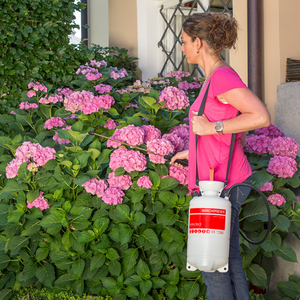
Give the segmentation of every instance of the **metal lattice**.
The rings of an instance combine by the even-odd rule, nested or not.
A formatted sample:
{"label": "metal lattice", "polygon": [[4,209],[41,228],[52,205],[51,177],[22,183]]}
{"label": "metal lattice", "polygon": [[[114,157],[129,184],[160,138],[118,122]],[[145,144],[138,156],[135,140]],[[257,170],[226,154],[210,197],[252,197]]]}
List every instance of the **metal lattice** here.
{"label": "metal lattice", "polygon": [[[176,71],[181,70],[185,57],[183,54],[182,57],[179,61],[174,60],[174,55],[176,48],[181,47],[181,43],[180,39],[181,33],[181,28],[177,34],[176,31],[173,27],[175,18],[177,15],[181,15],[185,20],[195,11],[198,4],[202,12],[206,12],[217,11],[223,13],[229,13],[232,17],[232,11],[229,7],[233,0],[219,0],[219,8],[214,7],[214,3],[216,0],[206,0],[206,4],[209,1],[207,5],[204,5],[203,0],[196,0],[190,1],[190,7],[183,7],[183,0],[179,0],[179,3],[173,8],[174,10],[168,21],[167,17],[164,13],[164,5],[161,6],[160,13],[163,19],[166,24],[166,27],[160,40],[158,45],[166,55],[166,59],[164,63],[160,73],[157,75],[162,78],[164,73],[169,62],[173,66]],[[174,38],[174,42],[171,46],[169,51],[167,47],[164,42],[166,36],[171,33]],[[194,68],[191,75],[194,75],[198,71],[201,77],[205,76],[202,70],[198,65],[194,65]],[[220,3],[224,7],[220,8]]]}

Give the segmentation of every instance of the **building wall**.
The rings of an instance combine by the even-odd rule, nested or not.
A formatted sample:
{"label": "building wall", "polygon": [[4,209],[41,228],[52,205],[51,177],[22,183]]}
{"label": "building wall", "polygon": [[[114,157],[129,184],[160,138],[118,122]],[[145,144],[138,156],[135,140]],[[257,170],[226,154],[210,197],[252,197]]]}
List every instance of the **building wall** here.
{"label": "building wall", "polygon": [[130,56],[138,57],[138,49],[137,26],[137,9],[136,0],[109,0],[109,45],[110,47],[114,46],[122,48],[127,48]]}

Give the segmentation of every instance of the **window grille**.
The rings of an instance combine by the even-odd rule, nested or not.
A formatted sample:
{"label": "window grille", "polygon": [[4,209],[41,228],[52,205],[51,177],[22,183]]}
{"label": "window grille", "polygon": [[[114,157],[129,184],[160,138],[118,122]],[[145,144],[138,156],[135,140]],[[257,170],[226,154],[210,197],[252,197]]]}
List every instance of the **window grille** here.
{"label": "window grille", "polygon": [[[165,76],[170,71],[177,70],[188,71],[185,69],[189,68],[190,74],[197,77],[199,76],[204,77],[205,75],[202,69],[197,65],[187,65],[184,54],[180,50],[182,44],[180,40],[181,34],[181,28],[182,24],[191,14],[199,12],[214,12],[227,13],[232,16],[232,0],[199,0],[187,1],[179,0],[178,4],[173,7],[165,9],[163,5],[161,6],[160,13],[165,24],[165,28],[157,47],[160,47],[165,55],[164,63],[160,72],[157,76],[161,77]],[[229,63],[229,55],[228,50],[221,54],[222,58]]]}

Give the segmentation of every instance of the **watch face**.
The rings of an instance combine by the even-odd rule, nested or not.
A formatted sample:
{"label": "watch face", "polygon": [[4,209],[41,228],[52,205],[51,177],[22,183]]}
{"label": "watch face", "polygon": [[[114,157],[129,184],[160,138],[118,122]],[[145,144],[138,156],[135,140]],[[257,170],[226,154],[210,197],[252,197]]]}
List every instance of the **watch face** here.
{"label": "watch face", "polygon": [[223,128],[222,123],[217,122],[215,128],[217,131],[221,131]]}

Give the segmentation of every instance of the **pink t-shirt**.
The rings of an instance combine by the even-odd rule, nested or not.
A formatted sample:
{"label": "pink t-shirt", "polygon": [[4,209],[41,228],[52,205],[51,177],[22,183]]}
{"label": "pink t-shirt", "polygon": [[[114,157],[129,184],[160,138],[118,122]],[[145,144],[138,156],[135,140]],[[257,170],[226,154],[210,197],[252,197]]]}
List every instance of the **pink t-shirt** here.
{"label": "pink t-shirt", "polygon": [[[229,155],[231,138],[232,134],[216,134],[212,135],[198,136],[197,154],[198,176],[199,180],[209,180],[210,166],[214,166],[215,174],[214,180],[217,181],[225,182]],[[210,122],[222,121],[236,117],[238,112],[236,108],[229,104],[225,104],[219,101],[217,96],[233,89],[240,88],[247,88],[236,72],[229,67],[220,67],[215,70],[209,79],[210,85],[204,111],[204,113]],[[251,175],[251,168],[246,156],[243,151],[241,140],[243,133],[237,133],[236,136],[229,174],[227,188],[237,183],[241,183]],[[196,183],[196,137],[190,127],[189,156],[189,188],[193,189],[197,188]],[[208,81],[197,98],[190,108],[189,115],[189,121],[194,115],[192,111],[198,112],[205,92],[208,85]]]}

